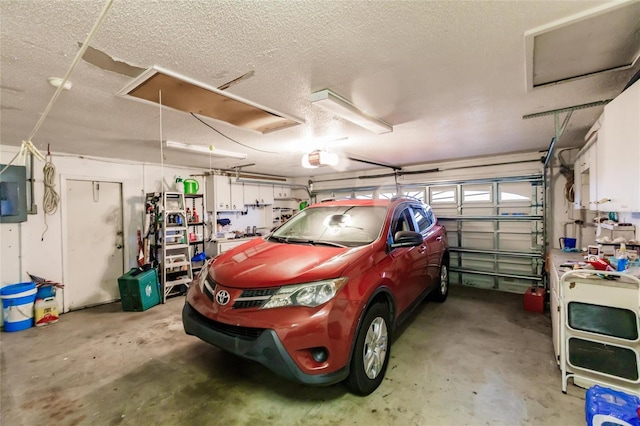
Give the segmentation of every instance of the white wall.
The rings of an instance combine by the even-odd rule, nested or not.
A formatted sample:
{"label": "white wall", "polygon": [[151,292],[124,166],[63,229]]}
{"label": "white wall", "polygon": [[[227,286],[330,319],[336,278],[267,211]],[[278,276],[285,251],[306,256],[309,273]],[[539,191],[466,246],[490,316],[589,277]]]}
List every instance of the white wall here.
{"label": "white wall", "polygon": [[[186,177],[201,174],[202,170],[176,167],[162,167],[157,164],[144,164],[53,153],[53,162],[56,168],[56,190],[60,192],[66,179],[83,179],[121,182],[123,189],[126,269],[136,266],[137,230],[142,228],[144,196],[147,192],[171,190],[176,176]],[[52,215],[47,217],[48,231],[43,235],[45,228],[42,201],[44,191],[42,167],[44,163],[36,161],[34,169],[35,177],[34,195],[38,210],[37,215],[29,215],[27,222],[19,224],[0,224],[0,286],[29,280],[27,272],[55,281],[64,282],[63,260],[66,254],[62,252],[63,239],[62,230],[65,202],[63,195],[58,210]],[[399,177],[398,183],[403,185],[428,182],[434,183],[452,180],[540,174],[542,153],[536,152],[519,154],[419,165],[403,168],[404,171],[416,171],[436,168],[440,171]],[[390,168],[364,171],[298,178],[291,183],[306,185],[310,179],[314,181],[314,191],[332,188],[391,186],[395,185],[393,177],[363,179],[358,177],[389,173]],[[556,248],[558,244],[558,238],[565,234],[563,223],[579,217],[579,212],[573,210],[564,199],[563,191],[565,180],[558,172],[558,161],[553,161],[552,224],[548,241]],[[267,226],[271,213],[261,209],[250,210],[246,216],[235,214],[234,228],[241,230],[251,225]],[[16,153],[16,148],[2,146],[0,150],[0,163],[7,163]],[[304,200],[308,200],[308,194],[302,189],[292,189],[292,196]],[[585,237],[583,245],[588,243],[588,238],[593,238],[594,228],[588,227],[583,230]],[[640,227],[640,218],[632,218],[628,215],[624,218]],[[349,179],[332,182],[318,182],[343,177]],[[84,269],[92,265],[73,265]],[[202,177],[196,176],[200,183],[204,189]],[[23,164],[21,158],[16,164]]]}
{"label": "white wall", "polygon": [[[0,286],[3,286],[29,280],[27,272],[54,281],[64,283],[63,259],[67,255],[62,252],[63,241],[62,226],[65,216],[65,200],[63,190],[67,179],[81,179],[116,182],[122,182],[123,207],[125,242],[124,248],[125,258],[125,270],[136,266],[137,238],[137,230],[142,228],[145,193],[154,191],[173,190],[172,184],[178,175],[185,178],[192,174],[202,173],[199,169],[171,167],[162,167],[156,164],[147,164],[83,157],[53,152],[52,161],[56,169],[55,188],[62,198],[56,212],[46,217],[48,228],[45,234],[45,216],[43,212],[44,179],[43,174],[44,163],[35,160],[34,165],[34,199],[37,206],[37,215],[28,215],[26,222],[15,224],[0,224],[0,235],[2,239],[0,246]],[[0,163],[7,164],[17,151],[14,147],[1,146],[0,151]],[[89,268],[93,265],[73,265],[74,268]],[[20,156],[14,165],[24,165],[23,160]]]}

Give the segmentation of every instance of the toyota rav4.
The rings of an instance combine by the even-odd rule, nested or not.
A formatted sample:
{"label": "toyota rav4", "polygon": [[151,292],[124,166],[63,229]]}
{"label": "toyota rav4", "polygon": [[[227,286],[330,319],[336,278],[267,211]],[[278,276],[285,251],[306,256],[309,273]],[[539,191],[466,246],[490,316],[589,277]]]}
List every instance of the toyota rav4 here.
{"label": "toyota rav4", "polygon": [[209,260],[189,288],[182,315],[185,332],[226,351],[259,362],[280,376],[305,384],[324,385],[345,381],[351,392],[362,395],[370,394],[380,385],[388,364],[393,330],[427,296],[440,303],[447,299],[449,254],[444,227],[438,223],[430,207],[408,197],[390,200],[344,200],[317,203],[302,210],[268,236],[257,238]]}

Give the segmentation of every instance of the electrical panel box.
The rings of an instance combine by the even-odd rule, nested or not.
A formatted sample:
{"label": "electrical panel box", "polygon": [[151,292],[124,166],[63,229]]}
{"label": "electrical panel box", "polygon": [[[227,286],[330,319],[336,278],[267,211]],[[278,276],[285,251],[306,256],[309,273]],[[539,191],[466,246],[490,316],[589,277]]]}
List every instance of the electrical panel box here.
{"label": "electrical panel box", "polygon": [[[26,172],[26,167],[22,166],[8,166],[6,170],[0,175],[0,223],[17,223],[27,221]],[[6,165],[0,165],[0,170],[4,169]]]}

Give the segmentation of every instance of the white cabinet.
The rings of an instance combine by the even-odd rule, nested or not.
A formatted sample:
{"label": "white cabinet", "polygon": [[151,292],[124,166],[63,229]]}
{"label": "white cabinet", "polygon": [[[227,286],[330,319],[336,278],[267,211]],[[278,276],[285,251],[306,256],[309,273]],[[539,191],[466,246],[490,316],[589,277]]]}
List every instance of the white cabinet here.
{"label": "white cabinet", "polygon": [[231,182],[230,185],[230,210],[236,211],[237,210],[244,210],[245,201],[244,200],[244,194],[243,183]]}
{"label": "white cabinet", "polygon": [[241,183],[232,182],[229,176],[214,175],[207,177],[207,210],[215,212],[222,211],[235,211],[244,209],[244,189]]}
{"label": "white cabinet", "polygon": [[279,199],[290,198],[290,187],[281,185],[274,185],[273,188],[273,195],[274,199]]}
{"label": "white cabinet", "polygon": [[638,81],[605,106],[603,126],[599,133],[597,147],[597,200],[607,199],[611,201],[598,205],[600,210],[621,212],[640,211],[640,154],[640,81]]}
{"label": "white cabinet", "polygon": [[251,184],[244,184],[244,198],[247,205],[252,205],[259,204],[260,194],[259,188],[260,189],[259,185]]}
{"label": "white cabinet", "polygon": [[269,205],[273,204],[274,197],[273,193],[273,189],[272,185],[246,184],[245,182],[244,187],[244,200],[245,204],[250,205]]}
{"label": "white cabinet", "polygon": [[574,167],[574,208],[579,209],[595,208],[596,204],[592,203],[597,200],[596,196],[597,184],[596,180],[597,178],[596,150],[597,140],[597,134],[594,134],[577,156]]}
{"label": "white cabinet", "polygon": [[274,193],[273,186],[271,185],[260,185],[259,188],[259,199],[261,204],[272,205],[274,202]]}
{"label": "white cabinet", "polygon": [[229,177],[225,176],[213,176],[213,183],[214,193],[212,198],[215,200],[215,210],[229,210],[230,206],[231,194],[231,189]]}

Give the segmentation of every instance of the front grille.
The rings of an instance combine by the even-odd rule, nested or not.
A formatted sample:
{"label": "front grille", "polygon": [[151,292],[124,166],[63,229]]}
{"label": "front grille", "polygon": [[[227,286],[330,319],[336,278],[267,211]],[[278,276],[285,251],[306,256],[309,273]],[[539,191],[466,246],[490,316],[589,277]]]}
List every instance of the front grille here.
{"label": "front grille", "polygon": [[276,293],[278,289],[254,289],[250,290],[244,290],[240,296],[240,298],[258,297],[262,297],[266,296],[268,297]]}
{"label": "front grille", "polygon": [[248,327],[236,326],[215,321],[208,318],[201,316],[202,320],[206,322],[209,327],[214,330],[229,336],[232,337],[250,341],[255,340],[262,334],[265,329],[261,328],[254,328]]}
{"label": "front grille", "polygon": [[277,287],[276,289],[258,289],[244,290],[241,294],[236,300],[233,306],[233,309],[239,309],[261,307],[264,303],[270,299],[270,297],[278,291]]}
{"label": "front grille", "polygon": [[233,306],[233,309],[239,309],[256,307],[260,307],[264,304],[265,300],[252,300],[250,301],[236,301]]}
{"label": "front grille", "polygon": [[[259,308],[267,301],[268,301],[273,294],[277,293],[278,288],[272,288],[270,289],[257,289],[243,290],[239,297],[235,301],[232,307],[234,309]],[[215,303],[215,294],[217,290],[217,283],[207,275],[206,281],[203,287],[203,293],[210,301]]]}

